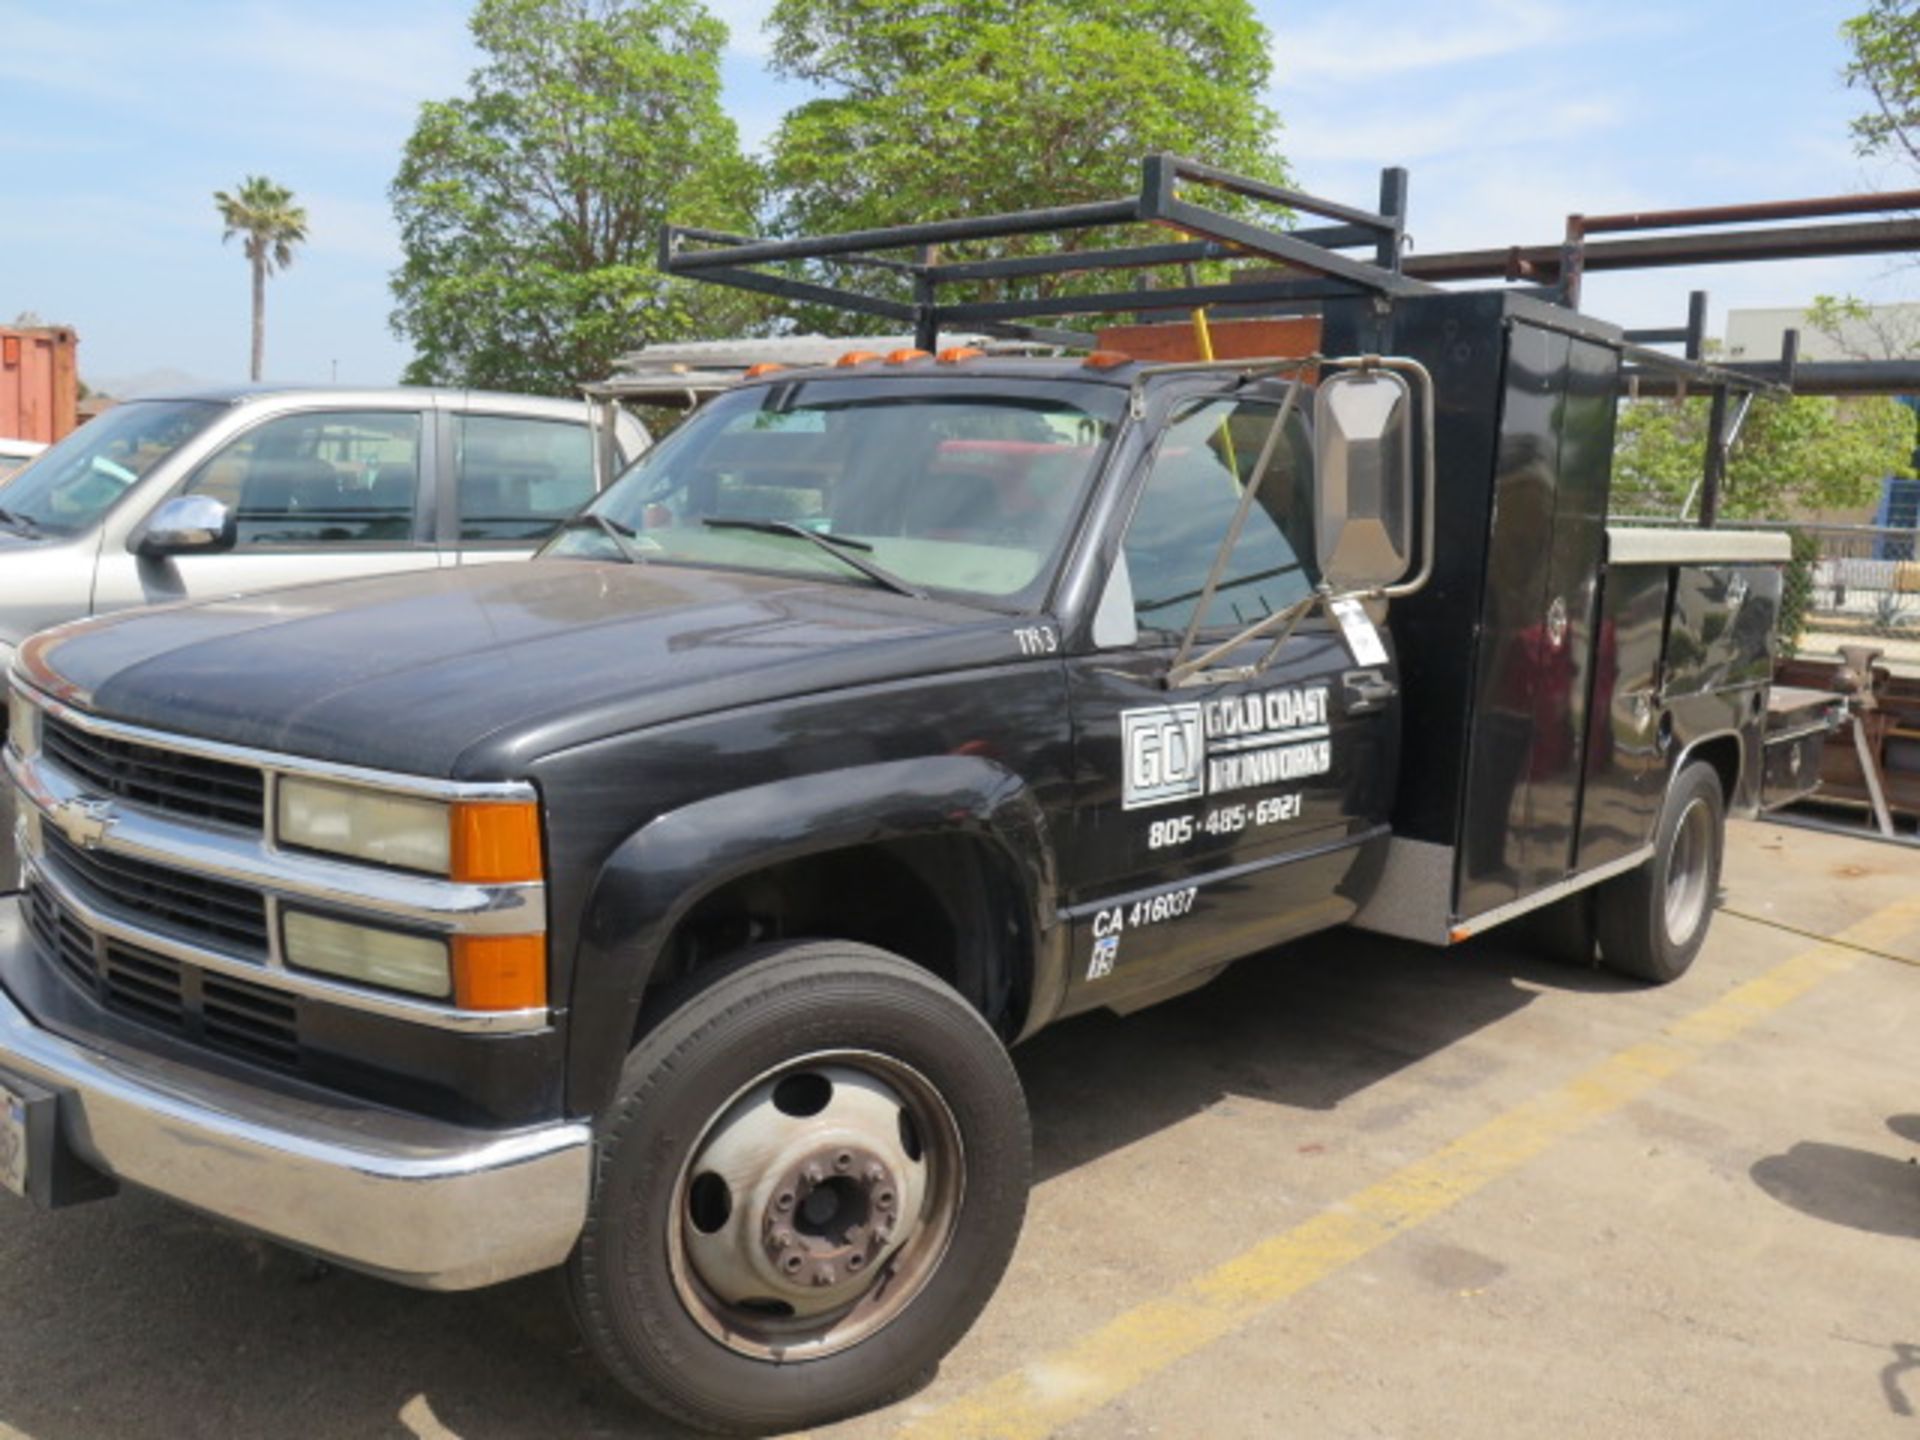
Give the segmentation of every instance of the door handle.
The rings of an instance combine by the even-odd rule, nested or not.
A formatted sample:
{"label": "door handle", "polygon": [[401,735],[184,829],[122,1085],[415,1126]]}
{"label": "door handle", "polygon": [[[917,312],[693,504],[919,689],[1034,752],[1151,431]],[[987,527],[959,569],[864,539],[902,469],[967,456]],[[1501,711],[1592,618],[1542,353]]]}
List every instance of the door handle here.
{"label": "door handle", "polygon": [[1342,678],[1345,711],[1350,714],[1380,708],[1394,699],[1398,692],[1397,685],[1377,670],[1369,669],[1345,673]]}

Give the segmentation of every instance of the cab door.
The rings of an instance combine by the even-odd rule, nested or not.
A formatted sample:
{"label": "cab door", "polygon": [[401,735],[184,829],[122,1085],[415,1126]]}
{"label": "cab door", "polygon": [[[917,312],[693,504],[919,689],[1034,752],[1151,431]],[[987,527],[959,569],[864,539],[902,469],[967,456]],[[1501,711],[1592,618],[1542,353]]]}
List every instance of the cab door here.
{"label": "cab door", "polygon": [[93,606],[98,613],[134,605],[217,597],[284,586],[434,568],[438,562],[431,529],[432,430],[420,409],[355,406],[281,413],[243,430],[198,465],[176,493],[210,495],[223,501],[235,517],[236,543],[229,551],[152,558],[137,552],[142,530],[136,529],[125,544],[102,553]]}
{"label": "cab door", "polygon": [[[1395,764],[1398,694],[1386,638],[1361,614],[1346,629],[1312,613],[1275,649],[1274,635],[1245,642],[1209,668],[1218,673],[1251,666],[1255,673],[1169,690],[1165,677],[1279,408],[1275,401],[1214,398],[1185,401],[1177,408],[1148,464],[1115,564],[1093,645],[1067,662],[1075,751],[1075,808],[1064,850],[1073,945],[1070,1008],[1125,1002],[1231,959],[1348,918],[1355,908],[1347,884],[1371,841],[1383,839]],[[1308,596],[1313,589],[1310,451],[1303,422],[1296,419],[1280,444],[1216,588],[1195,654]]]}

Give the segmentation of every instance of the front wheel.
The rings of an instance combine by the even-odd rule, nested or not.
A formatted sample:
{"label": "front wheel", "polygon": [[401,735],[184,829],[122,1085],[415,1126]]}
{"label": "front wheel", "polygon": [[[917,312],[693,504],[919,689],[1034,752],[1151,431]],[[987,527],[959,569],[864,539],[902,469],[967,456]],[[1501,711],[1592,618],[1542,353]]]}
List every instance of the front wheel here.
{"label": "front wheel", "polygon": [[875,1407],[910,1389],[965,1333],[1004,1273],[1024,1216],[1030,1146],[1023,1094],[1000,1040],[957,992],[908,961],[861,945],[827,942],[774,946],[729,961],[696,987],[632,1051],[601,1137],[593,1210],[568,1270],[577,1315],[590,1346],[615,1377],[652,1409],[703,1428],[752,1434],[807,1427]]}
{"label": "front wheel", "polygon": [[1718,894],[1725,830],[1725,802],[1718,772],[1705,761],[1687,763],[1672,783],[1655,832],[1654,854],[1644,865],[1599,887],[1594,898],[1594,913],[1602,960],[1615,971],[1656,983],[1668,983],[1686,973],[1704,941]]}

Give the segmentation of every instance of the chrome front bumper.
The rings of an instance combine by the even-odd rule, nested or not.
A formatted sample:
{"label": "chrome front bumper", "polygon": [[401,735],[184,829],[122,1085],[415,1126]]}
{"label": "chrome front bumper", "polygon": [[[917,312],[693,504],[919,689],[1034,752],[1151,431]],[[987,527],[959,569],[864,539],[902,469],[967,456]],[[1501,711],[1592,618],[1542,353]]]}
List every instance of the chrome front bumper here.
{"label": "chrome front bumper", "polygon": [[[76,1156],[111,1176],[342,1264],[425,1289],[451,1290],[474,1288],[559,1265],[582,1230],[588,1202],[592,1136],[585,1124],[561,1123],[515,1132],[478,1131],[373,1109],[363,1104],[293,1099],[156,1056],[110,1045],[79,1045],[39,1027],[0,988],[0,1069],[58,1093],[62,1139]],[[31,944],[16,896],[0,900],[0,971]]]}

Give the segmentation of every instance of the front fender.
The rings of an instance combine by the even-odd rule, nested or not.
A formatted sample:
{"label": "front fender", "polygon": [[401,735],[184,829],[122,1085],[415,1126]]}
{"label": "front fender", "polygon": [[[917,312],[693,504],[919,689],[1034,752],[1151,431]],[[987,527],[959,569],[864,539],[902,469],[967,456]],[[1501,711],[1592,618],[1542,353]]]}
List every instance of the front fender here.
{"label": "front fender", "polygon": [[588,898],[574,970],[569,1093],[577,1110],[597,1110],[609,1097],[633,1035],[640,1003],[673,930],[703,897],[743,875],[805,856],[917,836],[960,835],[983,840],[998,851],[1019,884],[1032,945],[1028,1031],[1054,1012],[1065,989],[1065,952],[1058,923],[1056,863],[1043,808],[1022,779],[1003,766],[981,757],[951,755],[853,767],[784,779],[715,796],[657,816],[619,845],[603,864]]}

